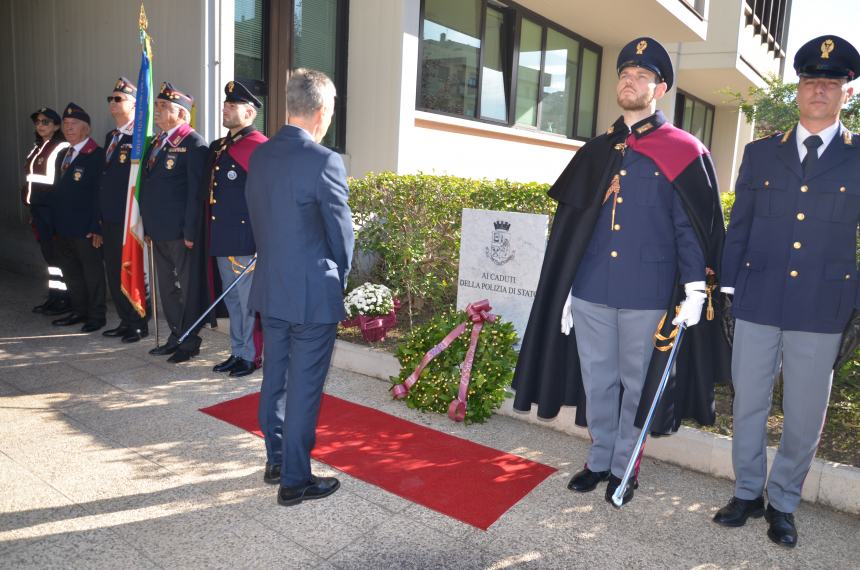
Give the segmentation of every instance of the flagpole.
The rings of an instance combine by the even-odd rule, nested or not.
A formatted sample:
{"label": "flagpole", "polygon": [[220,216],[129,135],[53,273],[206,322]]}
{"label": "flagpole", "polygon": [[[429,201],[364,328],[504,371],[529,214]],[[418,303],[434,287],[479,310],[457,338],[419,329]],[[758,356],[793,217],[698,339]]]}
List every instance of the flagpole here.
{"label": "flagpole", "polygon": [[153,313],[153,322],[155,329],[155,339],[156,347],[160,346],[158,316],[158,311],[157,307],[158,303],[157,284],[156,267],[154,261],[154,246],[150,240],[148,248],[150,272],[151,290],[151,302]]}

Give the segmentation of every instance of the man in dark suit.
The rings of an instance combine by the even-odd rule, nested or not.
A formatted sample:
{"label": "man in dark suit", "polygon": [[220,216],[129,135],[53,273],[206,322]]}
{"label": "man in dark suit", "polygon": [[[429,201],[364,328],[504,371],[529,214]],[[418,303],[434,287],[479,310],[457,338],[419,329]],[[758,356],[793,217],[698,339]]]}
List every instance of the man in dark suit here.
{"label": "man in dark suit", "polygon": [[205,249],[203,245],[203,216],[204,210],[202,178],[208,149],[205,141],[189,124],[193,99],[168,83],[164,83],[156,99],[155,122],[162,131],[154,141],[143,161],[143,171],[141,179],[140,207],[146,238],[153,245],[158,292],[171,333],[166,343],[151,350],[152,355],[172,355],[167,361],[175,363],[186,361],[199,353],[201,339],[194,330],[180,346],[179,339],[205,309]]}
{"label": "man in dark suit", "polygon": [[55,249],[68,285],[73,312],[68,316],[52,321],[55,326],[67,326],[84,323],[80,331],[93,332],[105,326],[106,301],[106,289],[101,250],[102,240],[98,210],[98,185],[104,156],[102,150],[90,136],[90,118],[86,111],[74,103],[69,103],[64,110],[62,129],[69,146],[56,157],[56,181],[49,202],[55,235]]}
{"label": "man in dark suit", "polygon": [[287,87],[288,123],[271,139],[257,148],[251,158],[245,189],[258,257],[251,293],[251,309],[260,312],[266,341],[259,418],[265,441],[267,457],[264,481],[279,484],[278,503],[286,506],[331,495],[340,485],[334,477],[316,477],[311,473],[310,462],[324,382],[329,368],[338,322],[345,317],[342,296],[352,257],[354,237],[345,171],[340,155],[319,144],[328,129],[334,108],[335,88],[329,78],[317,71],[300,69],[293,72]]}
{"label": "man in dark suit", "polygon": [[[798,538],[793,515],[801,500],[801,490],[816,451],[826,414],[835,362],[851,357],[854,344],[843,342],[857,333],[860,305],[856,243],[860,210],[860,138],[840,124],[840,110],[854,92],[849,84],[860,72],[860,55],[850,43],[836,36],[821,36],[800,47],[793,63],[800,80],[796,91],[800,122],[790,130],[747,144],[735,189],[736,197],[724,249],[722,292],[733,296],[732,309],[736,318],[732,364],[734,437],[733,442],[733,465],[736,480],[733,499],[713,517],[716,523],[730,527],[743,526],[749,517],[767,517],[769,538],[780,546],[795,547]],[[784,427],[778,451],[768,475],[766,432],[774,381],[782,370]],[[763,495],[766,488],[768,497],[766,510]]]}
{"label": "man in dark suit", "polygon": [[[105,337],[120,337],[123,343],[133,343],[148,335],[147,321],[130,302],[121,289],[122,252],[131,160],[132,135],[137,89],[128,79],[120,77],[115,84],[112,93],[107,97],[109,109],[116,126],[105,137],[105,158],[102,169],[99,190],[99,201],[103,233],[105,270],[109,289],[120,320],[119,325],[102,333]],[[145,307],[139,309],[145,313]]]}

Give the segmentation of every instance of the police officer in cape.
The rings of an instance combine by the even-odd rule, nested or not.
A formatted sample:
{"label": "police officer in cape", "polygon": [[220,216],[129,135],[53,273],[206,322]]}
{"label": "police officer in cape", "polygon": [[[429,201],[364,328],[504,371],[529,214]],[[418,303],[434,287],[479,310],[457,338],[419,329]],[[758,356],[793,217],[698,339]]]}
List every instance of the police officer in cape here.
{"label": "police officer in cape", "polygon": [[[714,422],[713,383],[728,380],[728,347],[721,333],[719,321],[702,316],[706,305],[716,311],[708,291],[718,273],[724,230],[715,174],[708,150],[693,136],[673,126],[655,106],[673,84],[673,65],[664,47],[648,36],[629,42],[618,55],[616,95],[622,114],[606,132],[580,148],[548,193],[558,203],[539,282],[514,377],[515,409],[526,411],[537,403],[539,418],[554,418],[563,404],[577,406],[576,422],[588,426],[593,441],[583,468],[569,479],[568,489],[581,493],[591,492],[608,479],[605,498],[609,502],[622,479],[644,419],[667,361],[674,327],[682,323],[689,327],[679,348],[672,379],[651,430],[665,435],[677,430],[682,418],[693,418],[704,425]],[[623,495],[623,504],[630,501],[638,484],[638,466],[632,482]]]}
{"label": "police officer in cape", "polygon": [[118,326],[101,333],[107,337],[120,337],[123,343],[133,343],[149,335],[145,307],[134,307],[121,289],[122,252],[131,160],[132,136],[137,88],[127,79],[121,76],[115,83],[111,94],[107,97],[109,109],[116,127],[105,135],[105,156],[99,188],[99,201],[102,221],[104,261],[108,285],[120,322]]}
{"label": "police officer in cape", "polygon": [[22,200],[29,208],[31,215],[31,225],[48,269],[48,296],[45,302],[33,307],[33,312],[54,316],[66,313],[71,311],[68,290],[55,252],[53,226],[50,219],[49,199],[56,180],[55,171],[57,154],[69,146],[62,133],[60,116],[54,109],[42,107],[30,115],[35,131],[35,142],[25,161],[26,184],[22,189]]}
{"label": "police officer in cape", "polygon": [[193,102],[192,97],[164,82],[157,96],[154,121],[161,130],[143,159],[143,172],[141,178],[140,206],[146,240],[153,246],[158,293],[171,334],[166,343],[151,350],[152,355],[171,355],[168,361],[175,363],[184,362],[197,355],[202,341],[195,329],[181,345],[178,340],[206,309],[205,248],[203,241],[204,187],[202,180],[208,148],[204,140],[189,124]]}
{"label": "police officer in cape", "polygon": [[98,201],[98,188],[104,155],[102,150],[90,136],[90,116],[84,109],[74,103],[68,103],[63,113],[62,129],[69,146],[59,153],[56,159],[54,188],[48,201],[55,235],[54,245],[59,262],[65,276],[71,298],[72,314],[55,320],[51,323],[58,326],[67,326],[84,323],[80,331],[91,332],[101,329],[106,323],[106,288],[101,248],[102,242]]}
{"label": "police officer in cape", "polygon": [[[207,171],[209,175],[209,241],[209,255],[215,258],[223,289],[229,287],[252,260],[256,250],[245,195],[248,165],[252,152],[268,139],[253,127],[253,123],[262,104],[245,85],[237,81],[230,81],[225,86],[225,99],[222,111],[222,125],[229,130],[229,135],[211,143]],[[249,310],[249,298],[253,277],[253,267],[243,276],[241,281],[224,297],[230,320],[231,356],[213,367],[214,372],[228,372],[231,377],[245,376],[255,372],[257,356],[254,341],[255,314]]]}
{"label": "police officer in cape", "polygon": [[[860,71],[860,53],[841,37],[827,35],[808,41],[797,53],[793,65],[799,77],[796,97],[800,121],[788,131],[747,144],[735,188],[736,196],[725,244],[722,291],[731,298],[734,319],[732,373],[734,389],[733,418],[733,464],[736,481],[732,500],[713,517],[715,522],[726,527],[742,527],[748,518],[766,516],[770,540],[791,548],[799,541],[794,516],[800,502],[802,486],[818,446],[828,404],[833,372],[855,354],[860,323],[856,240],[860,218],[860,136],[849,132],[840,121],[840,110],[854,92],[849,84]],[[766,432],[774,381],[782,370],[784,423],[780,444],[768,477]]]}

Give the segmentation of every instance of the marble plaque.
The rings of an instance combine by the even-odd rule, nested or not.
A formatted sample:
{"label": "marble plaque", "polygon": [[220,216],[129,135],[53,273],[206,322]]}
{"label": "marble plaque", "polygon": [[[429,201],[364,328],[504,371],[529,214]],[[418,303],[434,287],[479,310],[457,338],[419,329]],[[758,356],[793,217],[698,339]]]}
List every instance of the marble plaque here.
{"label": "marble plaque", "polygon": [[521,341],[524,334],[538,282],[546,247],[548,228],[548,215],[472,209],[463,209],[459,269],[457,308],[461,310],[472,302],[488,298],[492,308],[492,312],[513,323]]}

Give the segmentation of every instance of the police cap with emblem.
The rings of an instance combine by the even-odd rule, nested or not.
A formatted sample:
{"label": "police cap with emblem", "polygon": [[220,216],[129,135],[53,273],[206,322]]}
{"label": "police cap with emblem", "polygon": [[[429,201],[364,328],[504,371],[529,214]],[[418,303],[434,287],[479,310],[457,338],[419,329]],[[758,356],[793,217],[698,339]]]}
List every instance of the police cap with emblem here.
{"label": "police cap with emblem", "polygon": [[262,104],[260,100],[252,94],[250,90],[244,85],[238,81],[231,81],[226,84],[224,89],[226,97],[224,101],[228,102],[253,104],[256,108],[261,108]]}
{"label": "police cap with emblem", "polygon": [[61,119],[58,113],[54,110],[45,106],[30,114],[31,121],[35,121],[39,114],[43,115],[49,119],[55,124],[60,125],[61,123]]}
{"label": "police cap with emblem", "polygon": [[826,35],[811,40],[804,44],[797,52],[794,59],[794,68],[799,77],[819,77],[846,78],[850,81],[856,78],[857,74],[860,70],[860,55],[855,47],[847,41],[837,36],[831,35]]}
{"label": "police cap with emblem", "polygon": [[618,57],[616,69],[619,74],[624,68],[632,66],[644,68],[657,74],[658,79],[666,83],[669,90],[672,86],[674,81],[674,73],[670,56],[663,46],[653,38],[647,37],[641,37],[633,40],[623,47]]}
{"label": "police cap with emblem", "polygon": [[190,112],[193,104],[193,97],[182,92],[173,87],[169,82],[164,82],[158,95],[156,98],[166,100],[179,105]]}
{"label": "police cap with emblem", "polygon": [[72,102],[69,102],[66,107],[63,114],[63,119],[70,118],[80,120],[89,124],[91,123],[90,117],[86,111],[83,108]]}
{"label": "police cap with emblem", "polygon": [[116,82],[112,91],[126,94],[136,99],[137,90],[135,86],[125,77],[119,77]]}

